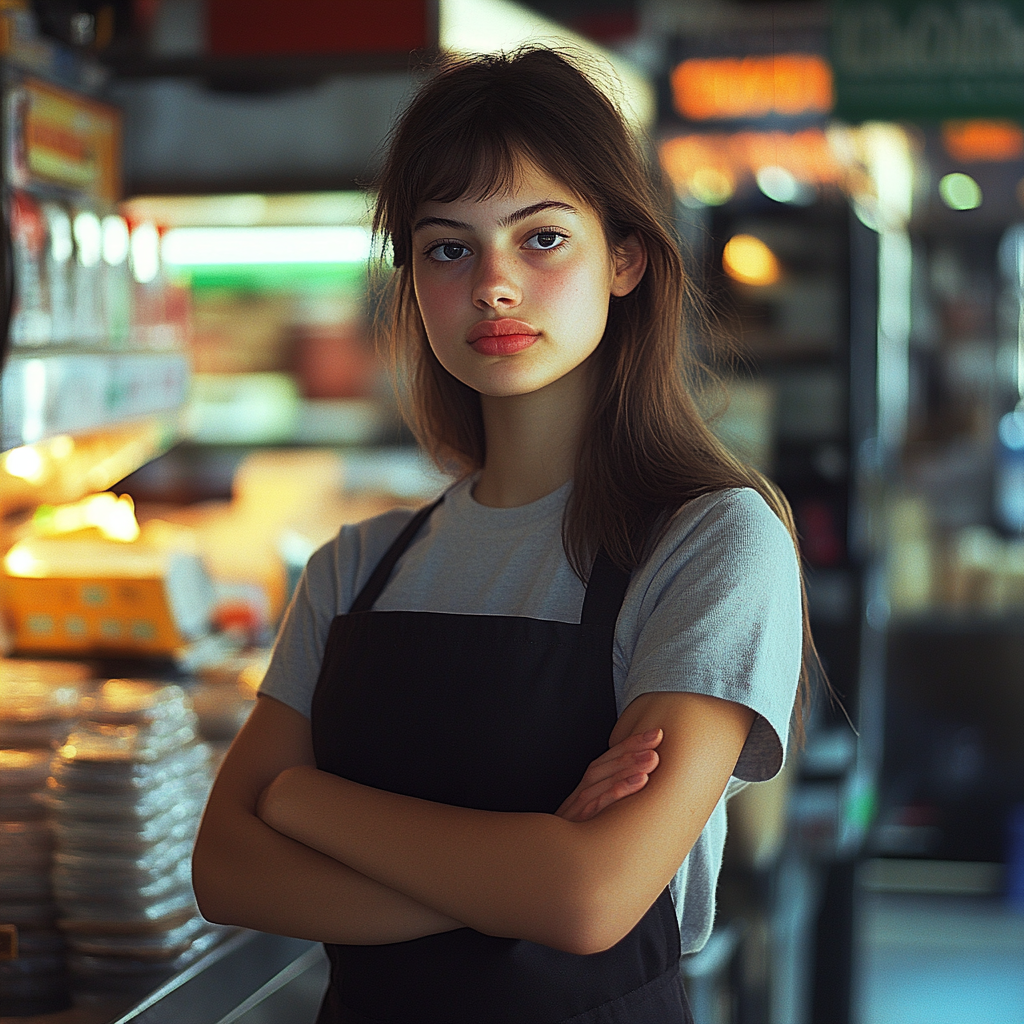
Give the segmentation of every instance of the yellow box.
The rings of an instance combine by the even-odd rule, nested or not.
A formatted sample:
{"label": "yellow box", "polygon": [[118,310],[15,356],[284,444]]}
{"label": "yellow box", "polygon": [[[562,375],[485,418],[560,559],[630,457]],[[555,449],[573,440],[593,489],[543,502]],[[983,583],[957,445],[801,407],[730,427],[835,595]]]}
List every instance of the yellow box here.
{"label": "yellow box", "polygon": [[5,606],[13,642],[18,652],[86,654],[134,653],[152,655],[169,655],[186,644],[174,621],[163,580],[155,578],[38,578],[9,576],[3,580]]}

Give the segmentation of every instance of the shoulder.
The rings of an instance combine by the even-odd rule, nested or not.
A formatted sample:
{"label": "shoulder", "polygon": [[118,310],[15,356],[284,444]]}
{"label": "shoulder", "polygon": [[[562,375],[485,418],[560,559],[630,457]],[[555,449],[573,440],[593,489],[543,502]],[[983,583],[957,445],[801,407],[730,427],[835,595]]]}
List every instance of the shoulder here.
{"label": "shoulder", "polygon": [[354,598],[388,548],[418,510],[408,508],[398,508],[359,522],[343,525],[335,536],[312,555],[306,567],[304,582],[311,597],[328,601],[332,616],[346,611]]}
{"label": "shoulder", "polygon": [[772,533],[789,538],[788,530],[760,493],[751,487],[722,489],[704,494],[688,502],[671,517],[668,534],[702,534],[725,531],[734,535]]}
{"label": "shoulder", "polygon": [[770,778],[781,767],[802,656],[802,604],[798,556],[790,532],[759,493],[748,488],[713,492],[691,501],[674,515],[650,557],[633,575],[616,631],[626,671],[623,705],[646,691],[677,691],[699,693],[739,703],[755,711],[757,716],[734,774],[749,781]]}
{"label": "shoulder", "polygon": [[739,578],[750,574],[777,571],[793,576],[797,570],[797,555],[794,541],[785,525],[758,492],[750,488],[734,488],[708,493],[690,501],[672,516],[646,564],[639,572],[648,578],[693,569],[701,578],[710,579],[723,575]]}
{"label": "shoulder", "polygon": [[342,526],[337,535],[312,555],[298,584],[278,634],[270,662],[260,690],[309,718],[312,697],[331,623],[337,615],[347,612],[354,598],[392,541],[415,513],[413,509],[397,509],[358,523]]}

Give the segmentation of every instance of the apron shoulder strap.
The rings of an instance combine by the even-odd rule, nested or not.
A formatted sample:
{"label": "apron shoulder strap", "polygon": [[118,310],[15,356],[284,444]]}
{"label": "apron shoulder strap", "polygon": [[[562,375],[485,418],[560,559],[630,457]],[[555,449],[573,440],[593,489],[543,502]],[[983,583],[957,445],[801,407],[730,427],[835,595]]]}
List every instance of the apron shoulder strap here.
{"label": "apron shoulder strap", "polygon": [[397,537],[378,563],[370,577],[355,599],[349,610],[350,613],[370,611],[386,585],[397,562],[426,520],[444,499],[444,494],[438,499],[417,512]]}
{"label": "apron shoulder strap", "polygon": [[588,583],[580,620],[582,624],[590,624],[614,627],[630,581],[630,574],[616,567],[602,547],[598,552],[593,565]]}

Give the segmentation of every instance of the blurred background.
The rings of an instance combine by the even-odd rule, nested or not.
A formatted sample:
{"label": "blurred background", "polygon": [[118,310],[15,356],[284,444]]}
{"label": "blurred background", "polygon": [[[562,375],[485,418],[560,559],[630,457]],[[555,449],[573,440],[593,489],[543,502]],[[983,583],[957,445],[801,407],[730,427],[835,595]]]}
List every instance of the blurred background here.
{"label": "blurred background", "polygon": [[0,389],[0,610],[0,1018],[54,1022],[312,1022],[326,973],[312,944],[205,925],[190,894],[186,855],[215,765],[250,708],[278,622],[308,556],[344,523],[435,496],[445,484],[400,423],[392,387],[371,340],[370,183],[388,128],[438,52],[485,52],[531,41],[571,44],[609,60],[621,82],[622,103],[660,161],[688,273],[709,302],[694,330],[719,382],[701,398],[722,440],[781,484],[797,515],[814,632],[833,695],[819,682],[804,745],[778,779],[734,797],[713,938],[683,966],[697,1024],[982,1024],[1024,1020],[1024,298],[1024,0],[538,0],[530,5],[488,0],[0,0],[1,306],[11,325]]}

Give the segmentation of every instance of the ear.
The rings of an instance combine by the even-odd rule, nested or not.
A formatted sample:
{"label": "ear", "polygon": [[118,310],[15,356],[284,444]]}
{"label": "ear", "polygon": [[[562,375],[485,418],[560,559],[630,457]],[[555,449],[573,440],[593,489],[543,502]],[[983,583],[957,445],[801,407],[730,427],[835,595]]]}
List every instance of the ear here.
{"label": "ear", "polygon": [[613,249],[613,259],[615,271],[610,293],[617,297],[622,297],[630,293],[639,283],[647,267],[647,256],[645,248],[637,236],[631,234],[619,245]]}

